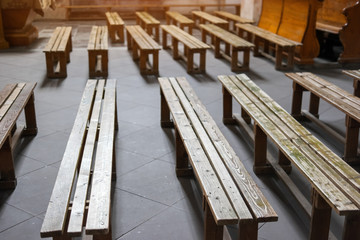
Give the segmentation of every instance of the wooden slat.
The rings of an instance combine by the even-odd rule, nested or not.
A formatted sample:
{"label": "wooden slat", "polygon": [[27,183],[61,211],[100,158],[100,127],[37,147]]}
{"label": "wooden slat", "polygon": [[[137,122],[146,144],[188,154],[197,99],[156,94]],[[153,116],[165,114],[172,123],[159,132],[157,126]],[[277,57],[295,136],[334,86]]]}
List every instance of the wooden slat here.
{"label": "wooden slat", "polygon": [[97,32],[98,26],[93,26],[90,34],[88,45],[87,49],[90,50],[94,50],[95,48],[95,44]]}
{"label": "wooden slat", "polygon": [[101,124],[98,139],[97,149],[95,159],[94,171],[92,181],[92,186],[89,207],[86,225],[86,234],[104,234],[108,233],[110,226],[110,208],[111,186],[113,159],[113,153],[115,130],[116,83],[116,79],[107,79],[101,119]]}
{"label": "wooden slat", "polygon": [[144,12],[136,12],[136,15],[140,18],[147,24],[160,24],[160,21],[159,21],[149,14],[150,13]]}
{"label": "wooden slat", "polygon": [[222,11],[214,11],[215,14],[220,17],[224,17],[226,20],[230,19],[236,22],[243,23],[248,23],[252,24],[254,21],[250,19],[243,18],[239,16],[228,12]]}
{"label": "wooden slat", "polygon": [[347,75],[352,77],[356,79],[360,79],[360,70],[343,70],[342,72]]}
{"label": "wooden slat", "polygon": [[144,50],[148,50],[161,49],[160,45],[155,41],[153,40],[151,36],[148,35],[148,33],[146,33],[144,29],[137,25],[133,26],[127,26],[125,27],[126,29],[130,34],[135,42],[136,42],[140,49]]}
{"label": "wooden slat", "polygon": [[172,18],[176,21],[183,24],[193,24],[194,22],[194,21],[185,16],[178,12],[172,11],[167,11],[166,14],[167,15]]}
{"label": "wooden slat", "polygon": [[[223,84],[240,104],[260,126],[267,135],[274,141],[287,157],[291,160],[310,182],[315,189],[324,196],[327,201],[340,215],[357,210],[357,208],[314,164],[311,160],[304,156],[300,149],[299,150],[277,126],[277,122],[271,122],[274,120],[267,116],[270,112],[265,113],[259,110],[258,106],[261,102],[252,103],[241,89],[247,88],[241,82],[235,78],[229,78],[225,76],[219,76],[219,79]],[[239,78],[247,78],[246,75],[238,75]],[[243,99],[247,99],[244,102]]]}
{"label": "wooden slat", "polygon": [[2,106],[12,92],[17,86],[17,84],[7,84],[0,92],[0,107],[2,107]]}
{"label": "wooden slat", "polygon": [[61,27],[56,27],[48,42],[43,51],[44,52],[50,52],[54,44],[59,36],[60,30],[61,32]]}
{"label": "wooden slat", "polygon": [[69,38],[71,42],[70,36],[71,36],[72,27],[63,27],[64,29],[64,34],[63,34],[59,45],[57,49],[57,51],[65,51],[66,49],[67,43],[68,45],[68,42]]}
{"label": "wooden slat", "polygon": [[223,19],[212,15],[206,12],[200,11],[192,11],[192,15],[193,14],[210,22],[214,24],[228,24],[228,21],[227,21]]}
{"label": "wooden slat", "polygon": [[96,95],[88,128],[87,132],[86,141],[84,147],[80,169],[78,174],[78,178],[75,190],[74,198],[67,231],[71,235],[75,235],[80,236],[82,231],[85,213],[85,208],[89,185],[90,175],[93,156],[95,149],[96,138],[98,130],[102,102],[104,89],[105,80],[99,80],[96,89]]}
{"label": "wooden slat", "polygon": [[236,182],[250,209],[257,221],[273,221],[277,220],[277,215],[274,210],[261,192],[232,148],[219,129],[214,121],[206,110],[204,105],[200,101],[188,83],[184,78],[177,78],[177,79],[183,90],[186,96],[189,100],[198,117],[201,121],[206,131],[232,176]]}
{"label": "wooden slat", "polygon": [[22,90],[25,85],[25,83],[20,83],[18,84],[17,84],[16,88],[13,89],[11,93],[6,100],[7,101],[4,101],[0,108],[0,122],[10,108]]}
{"label": "wooden slat", "polygon": [[[189,101],[186,97],[182,89],[179,85],[175,78],[169,78],[170,82],[173,86],[174,90],[180,101],[185,113],[190,121],[196,134],[202,145],[207,155],[209,160],[221,183],[223,188],[229,199],[238,216],[240,221],[252,221],[252,216],[246,204],[243,199],[239,190],[232,179],[221,158],[203,126]],[[216,126],[210,126],[213,128]],[[214,209],[215,212],[218,209]]]}
{"label": "wooden slat", "polygon": [[201,145],[194,131],[181,106],[177,97],[174,92],[170,83],[166,78],[159,78],[159,82],[173,117],[176,126],[186,148],[195,173],[199,182],[203,190],[203,193],[208,201],[215,220],[218,225],[229,224],[234,224],[238,223],[238,218],[225,193],[210,163],[208,158],[203,150]]}
{"label": "wooden slat", "polygon": [[206,49],[210,48],[209,46],[191,35],[177,27],[178,26],[170,25],[161,25],[161,28],[171,35],[177,39],[189,48],[192,49]]}
{"label": "wooden slat", "polygon": [[71,191],[72,191],[72,185],[75,175],[80,155],[84,140],[87,124],[90,114],[91,106],[95,95],[96,81],[90,80],[86,84],[74,125],[70,134],[62,161],[58,173],[57,177],[42,226],[41,231],[41,237],[52,237],[63,233],[65,226],[65,222],[67,217]]}
{"label": "wooden slat", "polygon": [[[61,43],[66,29],[64,27],[60,27],[60,31],[50,51],[52,52],[56,52],[61,51],[61,49],[59,49]],[[63,50],[64,51],[65,51],[65,47]]]}

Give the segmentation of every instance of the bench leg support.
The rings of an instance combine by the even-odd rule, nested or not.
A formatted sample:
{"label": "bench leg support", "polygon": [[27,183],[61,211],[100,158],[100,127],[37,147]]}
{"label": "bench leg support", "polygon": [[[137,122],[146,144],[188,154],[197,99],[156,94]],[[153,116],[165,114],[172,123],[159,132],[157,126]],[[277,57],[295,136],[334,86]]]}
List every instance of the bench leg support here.
{"label": "bench leg support", "polygon": [[290,174],[292,169],[291,163],[285,155],[279,150],[279,164],[283,169],[286,173]]}
{"label": "bench leg support", "polygon": [[351,118],[347,116],[346,119],[346,129],[345,152],[344,157],[345,161],[350,162],[359,162],[359,159],[357,159],[357,150],[359,134],[359,126],[360,124]]}
{"label": "bench leg support", "polygon": [[342,240],[349,240],[356,239],[360,239],[360,214],[350,214],[345,217],[345,222],[343,232]]}
{"label": "bench leg support", "polygon": [[204,225],[205,223],[204,230],[204,239],[207,240],[219,240],[223,239],[223,226],[220,226],[216,225],[216,223],[213,217],[212,213],[208,204],[206,200],[205,201],[205,212]]}
{"label": "bench leg support", "polygon": [[304,88],[295,82],[293,82],[293,90],[292,103],[291,114],[295,119],[299,120],[303,120],[302,117],[301,113],[302,99]]}
{"label": "bench leg support", "polygon": [[312,93],[310,93],[309,111],[309,112],[317,118],[319,118],[319,113],[318,115],[319,108],[319,104],[320,98],[314,94]]}
{"label": "bench leg support", "polygon": [[34,97],[34,93],[32,93],[24,109],[26,122],[26,127],[23,132],[22,134],[26,136],[29,135],[36,135],[38,130],[37,127],[35,110]]}
{"label": "bench leg support", "polygon": [[189,162],[187,153],[182,140],[179,133],[177,129],[175,128],[176,154],[176,173],[177,177],[193,176],[193,172],[192,170],[189,166]]}
{"label": "bench leg support", "polygon": [[252,222],[254,223],[239,223],[239,232],[238,239],[241,240],[257,240],[258,238],[258,223],[256,222]]}
{"label": "bench leg support", "polygon": [[312,240],[327,240],[329,235],[330,225],[331,212],[331,208],[318,192],[315,190],[313,190],[312,195],[312,214],[311,218],[310,235],[309,239]]}
{"label": "bench leg support", "polygon": [[170,110],[168,106],[164,95],[162,91],[160,91],[161,99],[161,119],[160,124],[162,128],[172,128],[174,127],[174,123],[171,121],[170,116]]}
{"label": "bench leg support", "polygon": [[232,115],[232,97],[231,95],[225,87],[223,85],[222,89],[223,95],[223,123],[226,124],[236,124],[236,122]]}
{"label": "bench leg support", "polygon": [[257,174],[264,174],[271,173],[273,172],[272,168],[268,165],[266,161],[267,147],[267,136],[256,122],[254,125],[254,165],[253,169],[256,175]]}
{"label": "bench leg support", "polygon": [[11,145],[11,136],[8,136],[0,150],[0,160],[1,158],[0,165],[0,171],[1,175],[0,184],[0,189],[13,189],[16,187],[17,181],[15,176],[15,172],[13,159],[13,155]]}

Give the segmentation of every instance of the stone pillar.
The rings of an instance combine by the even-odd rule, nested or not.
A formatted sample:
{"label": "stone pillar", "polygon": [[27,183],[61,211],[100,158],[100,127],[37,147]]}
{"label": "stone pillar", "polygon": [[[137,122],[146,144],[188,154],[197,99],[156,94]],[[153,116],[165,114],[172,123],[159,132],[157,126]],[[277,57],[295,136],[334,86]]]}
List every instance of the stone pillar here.
{"label": "stone pillar", "polygon": [[5,39],[4,34],[3,27],[2,12],[0,7],[0,49],[4,49],[9,48],[9,44],[8,43]]}
{"label": "stone pillar", "polygon": [[259,20],[261,12],[262,0],[242,0],[241,3],[241,11],[240,16],[246,18],[254,20],[257,23]]}

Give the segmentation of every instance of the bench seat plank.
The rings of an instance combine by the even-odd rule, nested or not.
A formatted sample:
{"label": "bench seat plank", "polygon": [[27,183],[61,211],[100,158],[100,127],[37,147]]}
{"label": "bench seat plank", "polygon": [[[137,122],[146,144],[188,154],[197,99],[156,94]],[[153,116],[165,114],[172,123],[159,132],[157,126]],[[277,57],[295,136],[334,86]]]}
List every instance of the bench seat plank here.
{"label": "bench seat plank", "polygon": [[155,41],[159,42],[159,30],[160,22],[148,13],[144,11],[140,12],[135,12],[136,16],[136,24],[141,26],[150,36],[153,36]]}
{"label": "bench seat plank", "polygon": [[17,84],[16,88],[12,90],[11,94],[9,95],[4,103],[0,105],[0,122],[2,119],[8,111],[20,93],[24,87],[25,85],[25,83],[20,83],[18,84]]}
{"label": "bench seat plank", "polygon": [[159,82],[163,93],[165,97],[180,135],[188,152],[195,173],[202,187],[205,196],[210,206],[214,216],[215,221],[220,225],[227,224],[238,224],[238,218],[221,185],[212,166],[211,165],[206,154],[202,149],[202,147],[183,109],[169,81],[165,78],[159,78]]}
{"label": "bench seat plank", "polygon": [[125,23],[124,22],[117,12],[105,12],[106,19],[110,37],[112,42],[115,43],[124,43],[125,38],[124,37],[124,27]]}
{"label": "bench seat plank", "polygon": [[102,77],[106,78],[108,75],[108,26],[93,26],[90,35],[87,48],[88,53],[89,74],[90,78]]}
{"label": "bench seat plank", "polygon": [[70,135],[60,167],[58,172],[57,179],[55,183],[41,230],[41,237],[51,237],[54,235],[60,235],[64,232],[72,185],[79,159],[81,150],[85,136],[86,129],[91,107],[95,95],[96,81],[88,81],[85,88],[80,104],[73,128]]}
{"label": "bench seat plank", "polygon": [[[256,219],[260,222],[277,221],[277,215],[248,173],[246,169],[219,129],[214,121],[206,110],[204,105],[200,101],[188,83],[184,78],[177,78],[177,79],[190,103],[197,115],[208,135],[222,159],[227,169],[235,180],[237,186],[246,200],[248,206],[250,206],[250,210],[255,219]],[[216,167],[214,168],[218,170],[220,168]]]}
{"label": "bench seat plank", "polygon": [[105,94],[101,119],[101,125],[99,133],[96,154],[96,159],[92,182],[92,187],[86,226],[86,234],[104,234],[108,233],[110,226],[110,205],[112,171],[113,163],[114,139],[115,134],[116,94],[116,79],[107,79],[106,90]]}
{"label": "bench seat plank", "polygon": [[87,132],[86,141],[84,146],[83,155],[77,181],[76,188],[74,195],[74,199],[72,204],[72,208],[69,221],[68,230],[69,235],[73,235],[76,236],[81,235],[82,231],[84,218],[85,214],[86,201],[90,182],[91,165],[93,158],[95,143],[99,125],[100,117],[100,113],[104,89],[105,80],[100,80],[96,88],[96,94],[95,98],[91,117],[89,122],[89,126]]}
{"label": "bench seat plank", "polygon": [[184,30],[185,27],[188,27],[188,32],[191,36],[192,32],[192,30],[194,26],[194,21],[185,16],[178,12],[172,11],[166,11],[166,19],[167,25],[173,24],[180,27],[180,29]]}
{"label": "bench seat plank", "polygon": [[229,22],[221,18],[215,16],[203,11],[192,11],[193,19],[196,24],[196,19],[200,19],[200,23],[211,23],[218,26],[223,28],[226,30],[228,30],[229,26]]}

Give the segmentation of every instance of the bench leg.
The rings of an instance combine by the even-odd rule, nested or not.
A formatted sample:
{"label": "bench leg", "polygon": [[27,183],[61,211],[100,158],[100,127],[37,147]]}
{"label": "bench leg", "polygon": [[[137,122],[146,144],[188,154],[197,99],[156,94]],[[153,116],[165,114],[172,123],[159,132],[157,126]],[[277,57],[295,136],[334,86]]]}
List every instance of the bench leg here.
{"label": "bench leg", "polygon": [[158,36],[160,36],[159,31],[159,26],[158,25],[154,27],[155,29],[155,41],[158,42],[159,42],[160,37]]}
{"label": "bench leg", "polygon": [[360,79],[354,78],[353,80],[353,84],[354,92],[353,91],[354,96],[360,97]]}
{"label": "bench leg", "polygon": [[189,162],[187,153],[180,135],[176,127],[175,130],[175,141],[176,155],[176,173],[177,177],[191,176],[193,175],[193,171],[192,170],[189,166]]}
{"label": "bench leg", "polygon": [[293,84],[293,90],[292,103],[291,114],[295,119],[299,120],[302,118],[301,113],[302,97],[304,89],[303,87],[298,84],[294,81]]}
{"label": "bench leg", "polygon": [[[259,48],[260,40],[258,36],[255,36],[254,39],[254,46],[255,44],[253,52],[253,56],[257,57],[260,56],[259,52]],[[249,37],[249,32],[248,35]]]}
{"label": "bench leg", "polygon": [[67,55],[66,50],[65,52],[61,52],[59,55],[59,61],[60,69],[58,73],[56,73],[58,77],[65,77],[63,78],[67,77]]}
{"label": "bench leg", "polygon": [[357,150],[359,134],[359,123],[347,116],[346,119],[346,127],[345,146],[345,151],[344,158],[346,162],[352,162],[359,161],[359,159],[357,159]]}
{"label": "bench leg", "polygon": [[250,49],[245,49],[243,52],[243,60],[242,69],[245,71],[249,70],[250,56]]}
{"label": "bench leg", "polygon": [[127,30],[126,32],[127,42],[127,46],[128,50],[131,50],[132,48],[133,43],[131,35]]}
{"label": "bench leg", "polygon": [[163,49],[167,49],[168,48],[167,43],[167,32],[163,31],[162,31],[162,43]]}
{"label": "bench leg", "polygon": [[289,160],[279,149],[279,153],[278,158],[279,164],[283,169],[286,173],[290,174],[291,170],[292,170],[291,161],[289,161]]}
{"label": "bench leg", "polygon": [[312,93],[310,93],[309,111],[309,112],[317,118],[319,118],[319,113],[318,115],[319,109],[319,104],[320,98],[314,94]]}
{"label": "bench leg", "polygon": [[213,37],[215,38],[214,45],[214,52],[215,58],[219,58],[221,57],[220,50],[220,39],[217,37]]}
{"label": "bench leg", "polygon": [[101,55],[102,57],[101,66],[102,64],[102,71],[100,75],[101,75],[101,76],[106,78],[108,75],[108,51],[106,50],[104,50]]}
{"label": "bench leg", "polygon": [[172,128],[174,127],[174,123],[171,121],[170,116],[170,110],[167,104],[167,102],[164,95],[162,91],[160,89],[161,101],[161,119],[160,124],[162,128]]}
{"label": "bench leg", "polygon": [[46,65],[47,71],[47,75],[49,78],[54,77],[54,62],[53,55],[51,53],[47,52],[45,53]]}
{"label": "bench leg", "polygon": [[239,223],[239,234],[238,239],[241,240],[257,240],[258,238],[258,223],[254,221],[255,222],[249,223]]}
{"label": "bench leg", "polygon": [[156,74],[155,75],[159,74],[159,51],[157,50],[156,49],[153,53],[153,59],[152,74]]}
{"label": "bench leg", "polygon": [[32,93],[24,109],[25,114],[26,126],[26,127],[23,132],[23,135],[27,136],[28,135],[36,135],[38,130],[37,127],[35,110],[34,97],[34,93]]}
{"label": "bench leg", "polygon": [[207,240],[219,240],[223,239],[223,226],[220,226],[216,225],[216,223],[213,217],[212,213],[208,204],[206,200],[205,201],[205,208],[204,227],[204,239]]}
{"label": "bench leg", "polygon": [[202,42],[206,43],[207,33],[205,29],[201,29],[201,36]]}
{"label": "bench leg", "polygon": [[309,239],[312,240],[327,240],[329,235],[330,225],[331,212],[331,208],[327,203],[317,191],[313,189],[312,196],[312,214],[311,218],[310,235]]}
{"label": "bench leg", "polygon": [[295,50],[295,46],[291,47],[290,47],[288,51],[287,64],[287,69],[291,69],[290,70],[294,68],[294,62]]}
{"label": "bench leg", "polygon": [[230,44],[226,43],[225,44],[225,53],[226,55],[230,55]]}
{"label": "bench leg", "polygon": [[89,74],[90,78],[95,76],[95,71],[96,73],[95,67],[96,69],[97,58],[96,54],[92,51],[90,51],[88,52],[89,68]]}
{"label": "bench leg", "polygon": [[233,119],[232,104],[232,96],[224,86],[222,86],[223,100],[223,120],[222,120],[224,124],[235,124],[236,122],[234,118]]}
{"label": "bench leg", "polygon": [[345,222],[343,232],[342,240],[349,240],[356,239],[360,239],[360,214],[350,214],[346,216],[345,217]]}
{"label": "bench leg", "polygon": [[178,46],[178,40],[174,38],[172,38],[173,54],[173,59],[179,59]]}
{"label": "bench leg", "polygon": [[0,189],[13,189],[16,187],[17,181],[15,175],[15,170],[14,166],[12,149],[11,144],[11,136],[8,136],[0,150],[0,160],[1,158],[0,165],[0,171],[1,175],[0,184]]}
{"label": "bench leg", "polygon": [[282,64],[283,51],[283,47],[282,47],[278,45],[276,45],[275,61],[275,68],[276,70],[280,70],[283,69]]}
{"label": "bench leg", "polygon": [[187,56],[187,72],[190,73],[194,71],[194,52],[192,50],[188,49],[186,56]]}
{"label": "bench leg", "polygon": [[140,51],[140,64],[139,62],[140,72],[142,74],[146,74],[147,70],[146,66],[148,55],[148,54],[141,50]]}
{"label": "bench leg", "polygon": [[123,25],[119,26],[119,28],[117,29],[117,33],[119,37],[119,43],[124,43],[124,26]]}
{"label": "bench leg", "polygon": [[256,175],[257,174],[263,174],[272,172],[272,168],[268,165],[267,164],[266,160],[267,150],[267,136],[256,122],[254,125],[254,164],[253,169]]}
{"label": "bench leg", "polygon": [[200,68],[200,72],[205,72],[206,64],[206,50],[202,50],[200,53],[200,65],[199,63],[200,67],[198,68]]}

